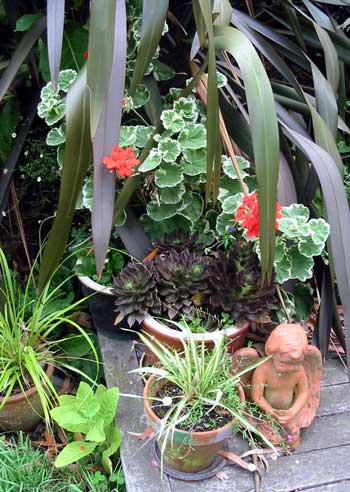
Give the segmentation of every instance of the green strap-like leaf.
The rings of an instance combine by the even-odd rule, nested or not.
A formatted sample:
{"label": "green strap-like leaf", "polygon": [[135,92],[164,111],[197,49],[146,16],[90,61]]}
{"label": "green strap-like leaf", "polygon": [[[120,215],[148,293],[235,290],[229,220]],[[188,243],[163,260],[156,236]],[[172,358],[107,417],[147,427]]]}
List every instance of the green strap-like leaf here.
{"label": "green strap-like leaf", "polygon": [[144,0],[143,3],[142,28],[142,35],[137,56],[135,63],[133,75],[128,93],[131,97],[135,92],[137,87],[143,78],[160,40],[162,33],[168,8],[169,0]]}
{"label": "green strap-like leaf", "polygon": [[91,146],[89,116],[89,93],[86,83],[86,71],[84,68],[77,79],[69,90],[66,102],[66,142],[58,207],[57,214],[54,221],[44,253],[39,275],[39,289],[42,290],[59,263],[61,257],[64,252],[69,236],[77,198],[87,172],[88,166],[91,161]]}
{"label": "green strap-like leaf", "polygon": [[55,88],[57,86],[61,57],[64,24],[65,4],[65,0],[47,0],[47,30],[48,52],[50,70],[51,80]]}
{"label": "green strap-like leaf", "polygon": [[223,26],[214,26],[214,35],[216,48],[228,51],[236,60],[240,68],[245,87],[251,126],[253,147],[258,181],[259,195],[260,243],[262,270],[262,275],[271,277],[274,259],[276,210],[279,157],[279,140],[277,120],[274,99],[270,83],[264,68],[253,46],[247,38],[235,28]]}

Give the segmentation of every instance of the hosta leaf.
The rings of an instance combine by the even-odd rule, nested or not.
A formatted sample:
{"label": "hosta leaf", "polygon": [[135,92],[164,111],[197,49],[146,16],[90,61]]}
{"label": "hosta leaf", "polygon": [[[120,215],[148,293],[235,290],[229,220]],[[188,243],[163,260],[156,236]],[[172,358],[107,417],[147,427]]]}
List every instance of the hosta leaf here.
{"label": "hosta leaf", "polygon": [[289,248],[288,255],[291,261],[291,278],[295,278],[301,281],[305,281],[312,277],[314,263],[312,258],[307,257],[301,254],[297,248],[297,247]]}
{"label": "hosta leaf", "polygon": [[181,183],[181,184],[171,188],[164,188],[161,190],[160,197],[160,201],[165,204],[176,204],[180,202],[182,198],[186,191],[185,185]]}
{"label": "hosta leaf", "polygon": [[92,453],[98,444],[93,442],[81,441],[74,441],[76,442],[69,443],[61,452],[57,457],[55,461],[55,467],[60,468],[68,465],[75,462]]}
{"label": "hosta leaf", "polygon": [[144,84],[140,84],[137,88],[134,95],[132,97],[133,106],[134,108],[138,108],[143,106],[149,101],[150,97],[150,93],[146,86]]}
{"label": "hosta leaf", "polygon": [[179,155],[181,151],[180,145],[179,145],[177,141],[168,137],[167,138],[163,138],[159,143],[158,148],[162,155],[163,159],[167,162],[171,163],[175,161]]}
{"label": "hosta leaf", "polygon": [[61,126],[57,128],[57,127],[51,129],[48,134],[46,140],[46,145],[51,146],[57,146],[63,144],[66,140],[66,136],[65,125],[62,124]]}
{"label": "hosta leaf", "polygon": [[133,146],[136,142],[136,127],[132,126],[122,126],[121,125],[118,145],[123,148],[126,147]]}
{"label": "hosta leaf", "polygon": [[234,227],[234,223],[233,219],[232,214],[228,214],[222,213],[217,217],[216,224],[216,230],[219,235],[223,236],[227,231],[228,227]]}
{"label": "hosta leaf", "polygon": [[184,174],[192,176],[196,176],[200,174],[204,174],[206,171],[206,151],[203,147],[202,149],[192,150],[187,149],[183,151],[183,160],[181,161],[183,168]]}
{"label": "hosta leaf", "polygon": [[201,216],[203,212],[204,204],[202,197],[198,194],[189,192],[183,198],[183,204],[184,208],[179,211],[179,214],[183,216],[192,222],[192,223],[198,220]]}
{"label": "hosta leaf", "polygon": [[310,258],[314,257],[312,256],[317,256],[321,254],[324,247],[324,243],[318,244],[317,244],[313,241],[311,237],[308,237],[304,239],[306,240],[302,240],[298,242],[298,249],[301,254]]}
{"label": "hosta leaf", "polygon": [[310,226],[312,240],[317,244],[321,245],[325,245],[324,244],[328,237],[330,232],[330,226],[324,220],[320,219],[311,219],[309,222],[309,228]]}
{"label": "hosta leaf", "polygon": [[184,178],[182,168],[180,165],[168,163],[166,163],[161,166],[161,168],[156,171],[155,176],[155,184],[160,188],[172,187],[176,186],[182,182]]}
{"label": "hosta leaf", "polygon": [[309,209],[303,205],[301,204],[293,203],[287,207],[283,207],[281,211],[282,216],[291,218],[296,217],[305,217],[305,221],[309,219]]}
{"label": "hosta leaf", "polygon": [[173,216],[177,214],[178,210],[182,207],[182,202],[178,204],[167,204],[159,203],[155,200],[153,200],[147,204],[147,212],[149,216],[155,221],[160,222]]}
{"label": "hosta leaf", "polygon": [[182,117],[181,113],[179,113],[174,110],[164,110],[161,115],[161,119],[163,123],[164,128],[173,132],[173,133],[177,133],[181,131],[184,127],[185,123]]}
{"label": "hosta leaf", "polygon": [[[237,174],[231,159],[227,156],[223,156],[222,159],[222,168],[225,175],[230,178],[234,180],[237,180],[238,178]],[[247,160],[240,156],[236,156],[237,161],[241,172],[241,176],[244,178],[245,177],[249,175],[243,170],[250,167],[250,163]]]}
{"label": "hosta leaf", "polygon": [[179,114],[185,119],[189,120],[194,121],[196,120],[198,116],[198,112],[197,107],[195,100],[187,98],[181,97],[174,103],[174,110]]}
{"label": "hosta leaf", "polygon": [[239,206],[241,205],[243,197],[243,193],[238,193],[234,195],[227,197],[222,203],[222,209],[225,214],[231,214],[232,218],[236,212]]}
{"label": "hosta leaf", "polygon": [[206,147],[206,130],[203,124],[200,123],[189,126],[182,130],[178,138],[178,141],[182,149],[198,149]]}
{"label": "hosta leaf", "polygon": [[151,150],[148,156],[143,163],[139,166],[138,171],[141,172],[147,172],[157,168],[160,164],[162,161],[162,156],[158,149],[151,149]]}

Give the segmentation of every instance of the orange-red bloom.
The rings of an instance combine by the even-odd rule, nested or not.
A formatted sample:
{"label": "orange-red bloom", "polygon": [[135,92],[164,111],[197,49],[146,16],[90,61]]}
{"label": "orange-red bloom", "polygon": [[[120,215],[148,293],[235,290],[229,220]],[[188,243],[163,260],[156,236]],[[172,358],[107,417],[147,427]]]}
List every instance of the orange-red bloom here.
{"label": "orange-red bloom", "polygon": [[87,60],[89,55],[89,54],[88,50],[85,50],[84,53],[84,59]]}
{"label": "orange-red bloom", "polygon": [[105,156],[102,161],[106,168],[111,171],[115,171],[119,177],[127,177],[132,175],[133,171],[133,167],[138,165],[140,162],[136,157],[132,148],[130,147],[123,149],[116,145],[112,150],[109,156]]}
{"label": "orange-red bloom", "polygon": [[[242,227],[247,230],[247,235],[249,238],[258,237],[259,235],[259,208],[258,197],[256,193],[251,193],[253,194],[244,196],[242,203],[237,210],[235,217],[235,221],[240,223]],[[282,217],[281,213],[282,207],[278,202],[276,205],[276,231],[279,227],[278,219]]]}

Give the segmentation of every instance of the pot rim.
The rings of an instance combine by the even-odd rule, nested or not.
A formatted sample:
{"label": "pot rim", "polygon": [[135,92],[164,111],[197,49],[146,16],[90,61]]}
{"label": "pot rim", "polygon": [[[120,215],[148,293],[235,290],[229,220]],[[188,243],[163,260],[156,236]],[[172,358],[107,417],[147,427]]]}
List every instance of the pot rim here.
{"label": "pot rim", "polygon": [[[193,335],[195,342],[202,342],[200,341],[210,342],[224,335],[229,338],[243,334],[250,326],[250,322],[246,321],[241,327],[235,326],[222,330],[216,330],[212,332],[202,333],[194,333]],[[170,328],[164,324],[159,322],[154,318],[150,315],[148,313],[142,323],[145,327],[159,335],[166,336],[171,339],[175,341],[179,341],[183,340],[186,336],[183,332]]]}
{"label": "pot rim", "polygon": [[[5,406],[9,404],[19,403],[20,402],[27,399],[37,393],[37,389],[36,386],[33,386],[27,390],[23,393],[22,390],[20,393],[13,395],[9,396],[6,401]],[[54,371],[54,367],[51,363],[47,363],[46,375],[51,379],[53,375]],[[0,405],[4,399],[5,398],[0,396]]]}
{"label": "pot rim", "polygon": [[[210,443],[211,438],[213,439],[216,435],[229,432],[235,422],[235,418],[232,418],[232,420],[223,426],[217,428],[217,429],[206,431],[199,431],[195,432],[187,431],[175,428],[175,432],[185,435],[192,435]],[[151,405],[148,398],[148,393],[151,386],[156,379],[156,375],[152,375],[147,381],[144,387],[144,395],[143,393],[144,401],[144,406],[146,414],[152,418],[157,424],[161,424],[161,419],[156,415],[152,409]],[[240,386],[240,395],[242,390],[244,396],[243,390]]]}

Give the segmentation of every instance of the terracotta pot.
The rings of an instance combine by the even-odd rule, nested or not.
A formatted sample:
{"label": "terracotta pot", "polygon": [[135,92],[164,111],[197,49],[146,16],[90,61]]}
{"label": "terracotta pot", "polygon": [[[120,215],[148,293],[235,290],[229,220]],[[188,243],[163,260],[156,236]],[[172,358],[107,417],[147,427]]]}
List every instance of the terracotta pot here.
{"label": "terracotta pot", "polygon": [[[202,432],[189,432],[181,430],[175,430],[173,436],[169,438],[163,455],[164,463],[176,470],[186,473],[194,473],[206,469],[214,460],[218,452],[223,449],[226,439],[232,436],[234,420],[220,428],[214,430]],[[144,407],[148,422],[153,427],[156,432],[160,429],[161,421],[154,413],[149,402],[148,398],[156,397],[157,393],[167,382],[163,380],[157,382],[154,375],[147,382],[144,389]],[[241,387],[238,388],[242,399],[244,400],[244,393]],[[158,442],[160,449],[164,441],[160,439]]]}
{"label": "terracotta pot", "polygon": [[[29,432],[35,429],[42,419],[41,412],[42,412],[42,408],[39,395],[35,386],[26,391],[25,393],[19,393],[9,397],[6,402],[0,413],[0,428],[5,431],[20,431]],[[54,371],[54,367],[50,364],[48,364],[46,372],[47,376],[52,379]],[[4,397],[0,397],[0,405],[2,402]]]}
{"label": "terracotta pot", "polygon": [[[159,341],[177,350],[181,351],[183,350],[183,346],[181,342],[185,337],[183,332],[169,327],[159,322],[149,315],[148,314],[143,322],[143,331],[151,337],[155,337]],[[204,340],[206,347],[212,347],[215,340],[224,333],[229,340],[228,349],[231,354],[243,346],[246,333],[250,325],[250,322],[245,322],[240,326],[233,326],[229,329],[213,331],[213,332],[193,334],[194,338],[198,343]],[[158,362],[158,358],[145,347],[145,350],[147,358],[147,363],[152,364]]]}

